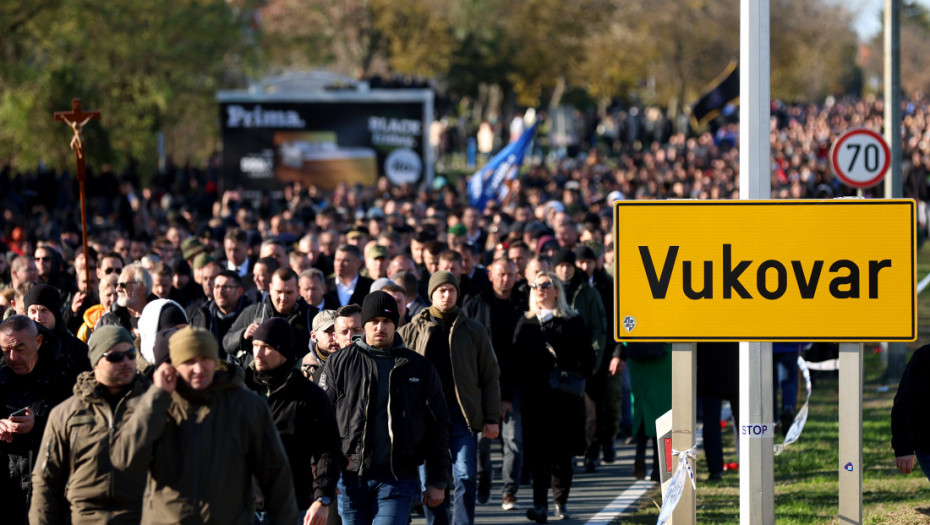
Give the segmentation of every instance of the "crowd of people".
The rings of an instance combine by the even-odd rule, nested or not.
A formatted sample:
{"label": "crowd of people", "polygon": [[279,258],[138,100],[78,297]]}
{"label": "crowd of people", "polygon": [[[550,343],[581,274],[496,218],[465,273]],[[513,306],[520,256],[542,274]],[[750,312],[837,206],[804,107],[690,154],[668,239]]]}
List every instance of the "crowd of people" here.
{"label": "crowd of people", "polygon": [[[295,183],[253,202],[236,189],[220,189],[217,156],[202,169],[169,165],[142,188],[133,169],[118,176],[105,167],[88,181],[88,251],[82,251],[72,180],[44,168],[31,175],[0,171],[0,195],[5,195],[0,256],[0,302],[6,310],[0,329],[0,455],[10,469],[0,477],[10,523],[159,523],[405,523],[420,505],[428,523],[475,523],[475,507],[493,500],[492,447],[502,444],[499,505],[538,523],[569,518],[569,496],[578,456],[587,474],[616,459],[615,437],[626,435],[637,442],[634,476],[645,479],[647,439],[655,436],[654,418],[670,408],[670,354],[665,346],[614,343],[612,204],[619,199],[730,198],[738,196],[738,129],[724,120],[714,132],[645,137],[627,115],[605,148],[591,142],[588,153],[549,164],[532,162],[511,188],[512,199],[479,209],[468,205],[464,179],[394,187],[384,177],[372,188],[338,186],[331,191]],[[880,127],[881,101],[859,100],[810,105],[772,105],[772,191],[775,198],[826,198],[848,193],[830,173],[827,157],[831,140],[850,126]],[[930,145],[925,98],[913,97],[904,110],[905,196],[924,201]],[[704,396],[718,404],[708,412],[719,415],[719,400],[734,397],[709,378]],[[719,478],[723,459],[708,453],[710,479]],[[731,351],[708,361],[717,372],[733,362]]]}

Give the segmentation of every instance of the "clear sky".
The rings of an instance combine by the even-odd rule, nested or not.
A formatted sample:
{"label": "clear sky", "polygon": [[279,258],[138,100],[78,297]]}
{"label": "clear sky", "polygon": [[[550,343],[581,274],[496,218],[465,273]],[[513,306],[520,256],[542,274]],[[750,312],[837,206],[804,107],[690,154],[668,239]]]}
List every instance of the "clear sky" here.
{"label": "clear sky", "polygon": [[[882,29],[882,14],[885,3],[885,0],[849,0],[848,7],[856,16],[854,24],[854,28],[859,35],[861,39],[867,39],[872,37],[879,33]],[[916,0],[921,4],[930,7],[930,0]]]}

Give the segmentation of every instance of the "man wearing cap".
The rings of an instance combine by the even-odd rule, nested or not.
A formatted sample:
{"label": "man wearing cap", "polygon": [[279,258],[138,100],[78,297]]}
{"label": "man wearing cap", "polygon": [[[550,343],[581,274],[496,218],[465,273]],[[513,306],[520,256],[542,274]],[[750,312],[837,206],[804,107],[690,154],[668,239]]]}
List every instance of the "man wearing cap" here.
{"label": "man wearing cap", "polygon": [[33,491],[29,517],[32,524],[53,524],[70,522],[75,525],[104,523],[119,524],[138,524],[141,518],[143,493],[148,472],[129,472],[113,469],[110,459],[110,441],[149,385],[147,380],[136,373],[134,340],[131,334],[120,326],[104,326],[93,333],[89,341],[89,358],[94,371],[81,373],[73,389],[74,395],[51,410],[32,477]]}
{"label": "man wearing cap", "polygon": [[181,244],[182,257],[192,266],[195,258],[198,255],[205,252],[205,248],[197,237],[187,237]]}
{"label": "man wearing cap", "polygon": [[419,492],[418,466],[425,462],[427,485],[423,501],[427,507],[442,504],[450,465],[448,447],[448,413],[439,376],[428,360],[407,348],[395,331],[399,316],[395,299],[384,291],[375,291],[364,298],[361,315],[366,335],[328,358],[319,382],[333,403],[342,443],[342,452],[346,460],[338,487],[339,511],[345,525],[377,523],[403,525],[408,522],[411,501]]}
{"label": "man wearing cap", "polygon": [[339,437],[331,402],[324,392],[300,373],[292,347],[293,338],[291,328],[283,318],[270,318],[262,323],[253,335],[253,361],[245,372],[245,385],[266,399],[289,461],[298,508],[302,517],[305,513],[309,520],[300,522],[321,525],[326,523],[331,504],[335,496],[336,486],[341,470],[341,455]]}
{"label": "man wearing cap", "polygon": [[361,304],[362,300],[369,292],[373,280],[358,274],[362,264],[361,253],[357,247],[348,244],[338,246],[334,256],[334,274],[329,278],[327,283],[328,291],[332,293],[338,298],[340,306],[351,304]]}
{"label": "man wearing cap", "polygon": [[[454,462],[452,470],[455,483],[454,522],[459,525],[474,523],[477,488],[477,436],[479,432],[490,440],[498,437],[501,408],[500,371],[486,328],[468,317],[456,306],[459,290],[458,280],[451,272],[440,270],[432,275],[429,281],[430,307],[419,314],[400,330],[400,335],[409,347],[427,358],[435,367],[440,378],[444,396],[448,400],[451,425],[449,435],[450,452]],[[427,524],[449,523],[448,502],[433,509],[426,509]]]}
{"label": "man wearing cap", "polygon": [[13,315],[0,323],[0,348],[4,357],[0,362],[0,466],[0,493],[3,499],[3,523],[20,524],[26,521],[31,488],[31,473],[37,457],[41,440],[51,409],[70,395],[76,376],[60,354],[60,345],[49,330],[23,315]]}
{"label": "man wearing cap", "polygon": [[[606,336],[606,313],[598,292],[588,284],[587,275],[576,267],[576,255],[570,248],[561,248],[556,252],[554,259],[555,273],[561,281],[565,291],[565,298],[569,305],[578,312],[584,323],[586,331],[590,336],[596,358],[595,363],[599,366],[605,358]],[[592,473],[597,471],[598,443],[596,428],[596,404],[604,402],[603,381],[597,379],[598,375],[607,373],[598,366],[592,371],[584,375],[596,376],[594,380],[586,382],[587,430],[589,448],[585,463],[587,472]]]}
{"label": "man wearing cap", "polygon": [[339,349],[335,334],[336,310],[322,310],[313,318],[311,336],[311,349],[304,357],[302,361],[302,369],[306,377],[318,384],[323,367],[330,356]]}
{"label": "man wearing cap", "polygon": [[68,330],[61,316],[61,297],[57,289],[48,284],[37,284],[28,291],[24,299],[26,314],[32,320],[50,330],[58,340],[64,357],[70,362],[75,374],[92,369],[87,357],[87,345]]}
{"label": "man wearing cap", "polygon": [[374,280],[387,277],[388,257],[388,253],[387,248],[376,243],[376,241],[372,241],[365,247],[365,263],[364,276]]}
{"label": "man wearing cap", "polygon": [[126,420],[111,445],[111,461],[116,468],[132,472],[148,472],[141,523],[205,523],[249,525],[254,515],[255,503],[249,496],[258,488],[264,497],[264,509],[272,523],[297,523],[297,508],[289,463],[266,401],[243,386],[242,373],[238,368],[219,363],[217,342],[210,332],[187,326],[173,334],[168,341],[170,362],[161,364],[153,376],[153,384],[140,399],[133,414]]}

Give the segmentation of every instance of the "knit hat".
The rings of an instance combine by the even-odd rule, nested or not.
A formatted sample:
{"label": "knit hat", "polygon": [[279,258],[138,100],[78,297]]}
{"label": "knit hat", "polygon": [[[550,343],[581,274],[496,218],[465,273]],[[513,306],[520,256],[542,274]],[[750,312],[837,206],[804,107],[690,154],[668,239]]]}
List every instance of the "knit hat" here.
{"label": "knit hat", "polygon": [[91,365],[95,366],[101,357],[112,348],[120,343],[126,342],[132,344],[134,343],[134,338],[124,327],[117,325],[105,325],[97,328],[91,335],[88,341],[88,355]]}
{"label": "knit hat", "polygon": [[558,248],[558,243],[554,237],[550,235],[544,235],[538,239],[536,249],[536,254],[541,254],[547,249],[548,249],[550,244]]}
{"label": "knit hat", "polygon": [[575,253],[570,249],[566,248],[562,248],[558,250],[553,258],[553,265],[557,266],[561,264],[569,264],[574,265],[576,262],[576,257]]}
{"label": "knit hat", "polygon": [[325,331],[334,326],[335,318],[335,310],[327,309],[321,311],[313,318],[312,325],[312,331]]}
{"label": "knit hat", "polygon": [[218,361],[218,344],[216,338],[209,331],[188,326],[179,330],[169,338],[169,353],[172,364],[176,365],[181,364],[189,360],[200,357],[211,359]]}
{"label": "knit hat", "polygon": [[181,329],[172,327],[161,330],[156,334],[154,344],[154,350],[153,355],[154,359],[153,363],[156,368],[165,362],[170,362],[169,338]]}
{"label": "knit hat", "polygon": [[253,334],[252,341],[260,341],[270,346],[289,359],[294,357],[293,340],[293,329],[283,317],[272,317],[262,322]]}
{"label": "knit hat", "polygon": [[397,303],[393,296],[382,290],[368,293],[364,299],[361,310],[361,321],[363,325],[375,318],[379,317],[383,317],[392,321],[395,326],[398,324],[399,318]]}
{"label": "knit hat", "polygon": [[24,298],[25,308],[27,309],[32,305],[37,304],[45,307],[50,310],[54,314],[56,322],[56,328],[61,326],[61,297],[59,292],[55,287],[45,284],[38,284],[29,289]]}
{"label": "knit hat", "polygon": [[440,286],[444,284],[452,284],[459,292],[459,283],[456,277],[450,271],[436,271],[430,278],[428,285],[428,296],[431,298],[434,291]]}

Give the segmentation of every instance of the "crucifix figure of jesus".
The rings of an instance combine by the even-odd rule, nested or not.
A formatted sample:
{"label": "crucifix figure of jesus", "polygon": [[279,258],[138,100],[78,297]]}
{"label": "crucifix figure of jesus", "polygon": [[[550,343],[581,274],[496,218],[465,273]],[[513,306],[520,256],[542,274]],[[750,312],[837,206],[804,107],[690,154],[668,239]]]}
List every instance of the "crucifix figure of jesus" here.
{"label": "crucifix figure of jesus", "polygon": [[76,177],[79,182],[79,187],[81,214],[83,249],[85,269],[85,283],[90,283],[89,270],[91,266],[88,257],[86,218],[85,187],[86,176],[85,169],[85,161],[83,151],[83,127],[91,120],[100,118],[100,111],[82,111],[80,98],[73,98],[72,103],[72,112],[60,111],[54,113],[54,120],[63,121],[70,126],[74,134],[70,143],[71,149],[75,150],[76,162]]}

